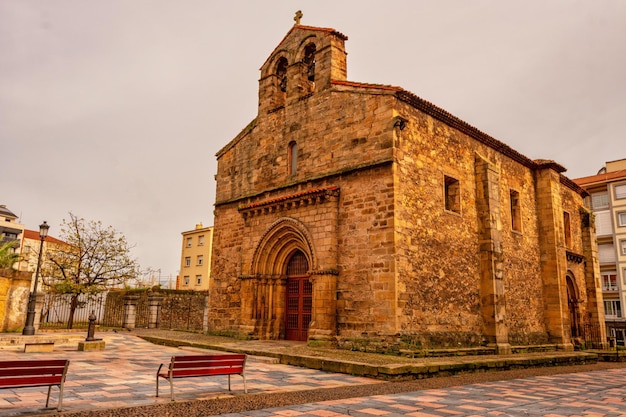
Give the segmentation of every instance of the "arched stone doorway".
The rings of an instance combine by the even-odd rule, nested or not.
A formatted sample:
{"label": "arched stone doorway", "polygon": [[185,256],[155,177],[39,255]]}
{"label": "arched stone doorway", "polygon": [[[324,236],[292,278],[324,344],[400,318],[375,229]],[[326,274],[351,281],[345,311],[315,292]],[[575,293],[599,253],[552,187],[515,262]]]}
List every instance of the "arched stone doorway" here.
{"label": "arched stone doorway", "polygon": [[312,309],[313,285],[309,275],[314,265],[314,252],[310,234],[302,223],[292,218],[285,217],[270,225],[258,243],[252,260],[251,276],[247,277],[241,292],[253,294],[242,311],[244,324],[256,336],[263,339],[307,340],[309,324],[312,317]]}
{"label": "arched stone doorway", "polygon": [[313,287],[308,274],[308,262],[305,255],[299,249],[290,256],[287,266],[286,312],[285,317],[285,339],[290,340],[306,341],[308,337],[308,328],[311,320],[312,298]]}
{"label": "arched stone doorway", "polygon": [[570,321],[571,337],[576,338],[582,336],[580,325],[579,299],[578,292],[573,276],[569,272],[566,277],[567,291],[567,296],[569,316]]}

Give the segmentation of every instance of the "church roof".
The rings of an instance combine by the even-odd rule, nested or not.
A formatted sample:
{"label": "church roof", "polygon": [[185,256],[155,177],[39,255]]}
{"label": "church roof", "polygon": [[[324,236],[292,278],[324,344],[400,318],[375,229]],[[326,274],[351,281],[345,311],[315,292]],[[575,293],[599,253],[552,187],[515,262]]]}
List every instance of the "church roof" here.
{"label": "church roof", "polygon": [[390,85],[366,83],[333,80],[330,84],[358,88],[385,90],[390,91],[400,100],[423,112],[453,128],[462,132],[476,140],[531,169],[542,169],[549,168],[553,169],[560,174],[560,183],[583,196],[587,195],[587,192],[578,184],[562,174],[567,169],[553,160],[545,160],[541,159],[533,160],[527,157],[504,143],[496,139],[432,103],[400,87]]}

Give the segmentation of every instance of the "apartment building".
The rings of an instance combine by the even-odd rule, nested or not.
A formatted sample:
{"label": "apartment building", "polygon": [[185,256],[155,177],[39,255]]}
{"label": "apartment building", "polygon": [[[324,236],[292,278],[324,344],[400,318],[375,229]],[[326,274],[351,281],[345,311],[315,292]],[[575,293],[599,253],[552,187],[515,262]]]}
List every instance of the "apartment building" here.
{"label": "apartment building", "polygon": [[626,158],[609,162],[595,175],[573,180],[590,194],[586,202],[588,207],[593,210],[595,218],[603,301],[605,312],[605,318],[609,332],[609,336],[615,337],[620,344],[624,344],[626,340],[626,318],[624,312],[624,306],[626,302]]}
{"label": "apartment building", "polygon": [[[39,252],[41,244],[41,239],[39,231],[34,230],[24,229],[21,242],[21,251],[22,257],[16,266],[19,271],[27,271],[35,273],[37,266]],[[41,262],[40,283],[44,287],[53,284],[53,279],[50,275],[52,264],[45,256],[46,252],[51,249],[57,249],[62,246],[69,247],[67,243],[52,236],[47,235],[44,240],[42,248],[43,249]],[[34,278],[31,284],[31,290],[34,285]]]}
{"label": "apartment building", "polygon": [[198,223],[193,230],[182,232],[182,243],[180,272],[176,284],[176,289],[186,290],[207,291],[209,288],[213,227],[203,227],[202,223]]}
{"label": "apartment building", "polygon": [[[15,241],[19,243],[22,237],[24,230],[24,226],[18,222],[18,216],[8,209],[6,205],[0,205],[0,244],[9,241]],[[16,248],[16,250],[20,250]]]}

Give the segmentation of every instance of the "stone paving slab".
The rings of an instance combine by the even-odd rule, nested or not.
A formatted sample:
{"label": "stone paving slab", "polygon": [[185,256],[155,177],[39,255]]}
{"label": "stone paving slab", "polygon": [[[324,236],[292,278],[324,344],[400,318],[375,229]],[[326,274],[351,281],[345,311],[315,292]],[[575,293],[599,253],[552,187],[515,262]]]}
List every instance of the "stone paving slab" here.
{"label": "stone paving slab", "polygon": [[546,417],[626,417],[626,368],[607,370],[570,374],[564,374],[494,382],[439,389],[434,389],[397,394],[353,398],[236,413],[223,414],[224,417],[339,417],[345,416],[360,417],[386,416],[435,417],[541,416]]}
{"label": "stone paving slab", "polygon": [[[156,404],[170,401],[168,381],[161,379],[160,384],[160,398],[155,396],[156,371],[161,363],[169,363],[171,355],[198,354],[188,348],[182,349],[174,347],[155,345],[129,333],[99,333],[106,343],[105,351],[78,351],[77,343],[56,346],[53,353],[23,353],[23,346],[0,346],[0,355],[6,360],[17,359],[70,359],[70,364],[64,390],[63,411],[91,410]],[[246,377],[249,394],[293,391],[381,382],[367,378],[326,372],[278,364],[266,359],[250,357],[246,365]],[[177,379],[173,384],[177,401],[200,400],[228,396],[246,395],[243,391],[243,379],[234,374],[231,378],[232,391],[228,392],[228,376],[219,376]],[[0,389],[0,416],[24,416],[45,413],[56,414],[56,409],[44,411],[47,387]],[[49,405],[56,407],[59,391],[53,387]]]}

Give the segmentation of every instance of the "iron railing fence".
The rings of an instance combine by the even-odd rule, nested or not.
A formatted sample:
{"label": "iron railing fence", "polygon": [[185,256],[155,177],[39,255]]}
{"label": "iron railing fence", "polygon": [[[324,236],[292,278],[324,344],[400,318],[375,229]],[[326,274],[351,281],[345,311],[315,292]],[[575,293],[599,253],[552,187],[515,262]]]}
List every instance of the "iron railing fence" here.
{"label": "iron railing fence", "polygon": [[[72,294],[61,294],[49,293],[45,296],[39,325],[41,329],[67,329],[69,322],[71,312]],[[104,314],[107,292],[92,295],[84,294],[79,294],[77,306],[74,312],[72,328],[77,329],[87,328],[89,323],[89,317],[93,311],[96,318],[96,324],[101,324],[101,319]]]}

